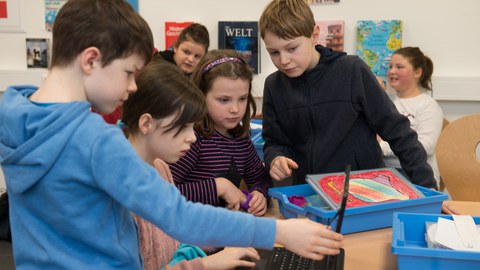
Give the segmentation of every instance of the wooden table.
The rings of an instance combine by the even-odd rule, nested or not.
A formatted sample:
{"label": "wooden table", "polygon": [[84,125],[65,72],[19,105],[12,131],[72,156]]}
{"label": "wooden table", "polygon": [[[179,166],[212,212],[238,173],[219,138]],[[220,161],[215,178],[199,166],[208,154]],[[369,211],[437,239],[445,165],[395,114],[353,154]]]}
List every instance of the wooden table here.
{"label": "wooden table", "polygon": [[[397,256],[391,253],[392,228],[386,228],[345,235],[344,241],[345,257],[345,270],[358,269],[365,269],[374,270],[397,269]],[[480,216],[480,202],[450,201],[451,205],[462,214],[466,214],[474,216]],[[271,206],[267,212],[266,216],[268,216],[283,219],[283,216],[279,213],[277,201],[272,199]]]}

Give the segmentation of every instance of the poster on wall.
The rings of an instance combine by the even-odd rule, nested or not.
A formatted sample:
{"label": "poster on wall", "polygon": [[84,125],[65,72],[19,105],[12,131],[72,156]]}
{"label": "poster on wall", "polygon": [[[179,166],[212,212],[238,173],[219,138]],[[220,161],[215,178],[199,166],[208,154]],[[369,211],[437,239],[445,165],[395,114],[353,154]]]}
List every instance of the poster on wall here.
{"label": "poster on wall", "polygon": [[338,52],[343,52],[344,48],[344,20],[322,20],[320,21],[316,21],[316,25],[318,25],[320,29],[319,35],[317,39],[317,43],[323,46],[331,49]]}
{"label": "poster on wall", "polygon": [[138,12],[139,11],[138,0],[127,0],[128,3],[133,7],[136,12]]}
{"label": "poster on wall", "polygon": [[236,51],[241,54],[243,58],[251,67],[254,74],[259,74],[260,70],[260,48],[258,22],[256,21],[219,21],[219,32],[218,49],[231,49]]}
{"label": "poster on wall", "polygon": [[26,46],[27,68],[48,68],[50,52],[49,54],[49,39],[45,38],[26,38]]}
{"label": "poster on wall", "polygon": [[66,0],[45,0],[45,29],[50,32],[52,31],[53,24],[56,17],[60,8],[68,1]]}
{"label": "poster on wall", "polygon": [[20,5],[19,0],[0,0],[0,32],[24,32],[21,28],[20,11]]}
{"label": "poster on wall", "polygon": [[395,50],[401,48],[402,44],[402,20],[363,20],[357,22],[356,49],[356,53],[361,59],[365,61],[375,75],[380,76],[386,76],[391,56]]}
{"label": "poster on wall", "polygon": [[194,22],[165,22],[165,50],[173,50],[174,45],[178,38],[181,32],[188,26]]}
{"label": "poster on wall", "polygon": [[7,1],[5,0],[0,0],[0,19],[6,19],[8,18],[7,5]]}

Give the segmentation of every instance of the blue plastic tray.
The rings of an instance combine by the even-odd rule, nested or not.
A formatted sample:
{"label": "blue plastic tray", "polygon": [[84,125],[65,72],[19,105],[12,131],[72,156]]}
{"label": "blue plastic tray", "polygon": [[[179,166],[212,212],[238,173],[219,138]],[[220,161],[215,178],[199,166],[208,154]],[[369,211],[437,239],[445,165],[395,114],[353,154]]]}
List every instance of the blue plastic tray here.
{"label": "blue plastic tray", "polygon": [[[341,233],[346,234],[388,227],[392,227],[393,212],[402,212],[425,213],[440,214],[443,201],[448,200],[448,195],[442,193],[434,190],[414,185],[426,196],[422,198],[376,204],[374,205],[356,207],[346,209],[342,226]],[[304,216],[322,224],[326,224],[336,215],[336,210],[332,210],[324,201],[318,200],[315,205],[311,204],[304,207],[298,206],[289,202],[288,197],[295,195],[305,196],[318,195],[309,184],[272,188],[269,189],[269,195],[278,200],[279,209],[285,218],[295,218],[300,216]],[[336,223],[336,218],[330,226],[335,227]]]}
{"label": "blue plastic tray", "polygon": [[[254,145],[256,151],[261,160],[263,160],[263,149],[264,141],[262,135],[262,129],[260,128],[252,128],[251,131],[251,139]],[[256,120],[251,120],[251,123],[262,125],[262,120],[260,120],[254,119]]]}
{"label": "blue plastic tray", "polygon": [[[452,219],[450,215],[430,214],[395,213],[393,217],[392,236],[392,253],[397,254],[397,259],[398,269],[434,269],[438,270],[449,269],[480,269],[480,252],[459,251],[453,250],[428,248],[425,240],[426,222],[437,222],[438,217]],[[474,217],[475,224],[480,224],[480,217]]]}

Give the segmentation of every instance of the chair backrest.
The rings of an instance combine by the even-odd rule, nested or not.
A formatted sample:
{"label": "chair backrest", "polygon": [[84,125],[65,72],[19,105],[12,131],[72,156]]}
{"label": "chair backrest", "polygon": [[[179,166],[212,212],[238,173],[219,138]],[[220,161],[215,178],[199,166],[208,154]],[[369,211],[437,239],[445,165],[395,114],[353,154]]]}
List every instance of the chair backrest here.
{"label": "chair backrest", "polygon": [[443,119],[442,130],[450,123],[449,120],[448,120],[445,118]]}
{"label": "chair backrest", "polygon": [[480,188],[480,162],[477,157],[476,150],[480,142],[480,114],[476,114],[463,117],[450,123],[443,129],[436,146],[436,157],[442,179],[449,193],[453,200],[468,201],[480,201],[480,195],[478,195]]}
{"label": "chair backrest", "polygon": [[[441,176],[440,174],[439,185],[439,191],[444,192],[445,190],[445,185]],[[445,118],[443,118],[442,131],[444,130],[446,126],[451,122]]]}

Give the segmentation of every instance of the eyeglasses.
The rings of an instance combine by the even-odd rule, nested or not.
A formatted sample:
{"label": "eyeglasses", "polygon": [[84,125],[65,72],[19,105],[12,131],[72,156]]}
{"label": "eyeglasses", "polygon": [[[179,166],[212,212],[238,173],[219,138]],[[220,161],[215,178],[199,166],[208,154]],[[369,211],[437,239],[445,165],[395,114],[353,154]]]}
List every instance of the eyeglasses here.
{"label": "eyeglasses", "polygon": [[[337,218],[338,218],[335,229],[336,233],[340,233],[342,225],[348,197],[349,191],[349,181],[350,177],[351,165],[347,165],[345,169],[345,174],[343,188],[342,200],[339,208],[336,213],[334,217],[330,219],[327,225],[329,225]],[[326,269],[335,269],[335,268],[337,264],[336,259],[337,261],[337,256],[332,256],[330,255],[325,258],[326,260]]]}

